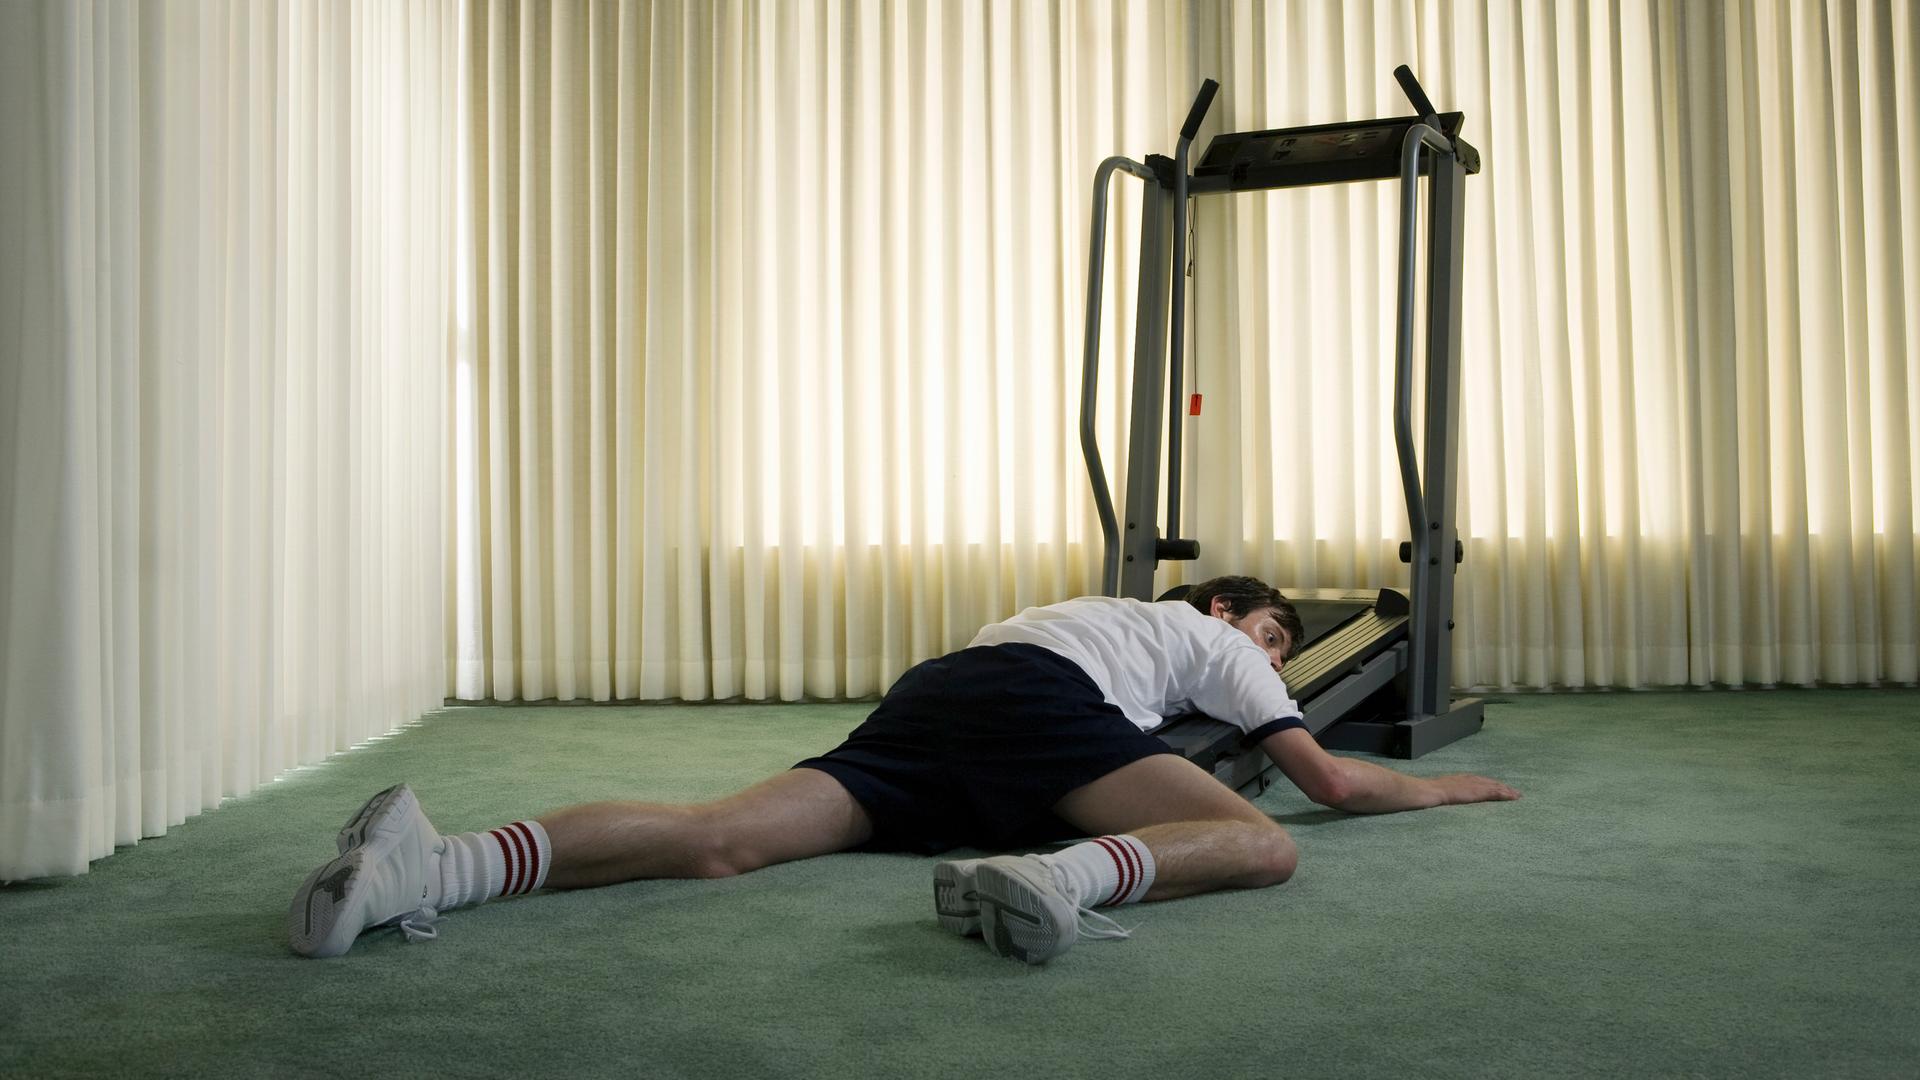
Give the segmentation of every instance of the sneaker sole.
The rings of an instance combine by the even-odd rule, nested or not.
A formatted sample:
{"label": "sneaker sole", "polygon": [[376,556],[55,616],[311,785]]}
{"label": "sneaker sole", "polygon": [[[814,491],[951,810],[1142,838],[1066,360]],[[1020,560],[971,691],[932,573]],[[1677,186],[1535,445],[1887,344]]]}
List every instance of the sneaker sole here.
{"label": "sneaker sole", "polygon": [[1077,925],[1063,928],[1036,890],[1020,878],[992,865],[983,865],[975,870],[975,884],[980,907],[981,929],[987,945],[995,955],[1017,959],[1030,964],[1043,964],[1068,948],[1078,933]]}
{"label": "sneaker sole", "polygon": [[374,795],[342,827],[337,837],[337,851],[342,855],[365,845],[370,837],[376,839],[387,831],[384,827],[398,814],[405,815],[408,801],[416,801],[404,783],[384,790]]}
{"label": "sneaker sole", "polygon": [[977,891],[967,889],[964,878],[971,876],[959,871],[953,863],[940,863],[934,869],[934,889],[937,919],[942,929],[963,937],[976,936],[983,932]]}
{"label": "sneaker sole", "polygon": [[[341,913],[354,907],[359,888],[365,852],[356,848],[319,867],[305,881],[294,896],[288,915],[288,935],[293,950],[303,956],[321,958],[342,955],[350,947],[362,928],[358,919],[341,919]],[[342,934],[340,930],[350,926],[352,931]]]}

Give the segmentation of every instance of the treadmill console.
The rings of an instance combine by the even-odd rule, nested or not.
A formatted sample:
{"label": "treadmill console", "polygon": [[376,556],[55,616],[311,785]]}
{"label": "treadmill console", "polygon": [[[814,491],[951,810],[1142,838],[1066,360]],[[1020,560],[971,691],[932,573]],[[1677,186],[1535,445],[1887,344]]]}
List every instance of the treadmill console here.
{"label": "treadmill console", "polygon": [[[1257,190],[1394,178],[1399,175],[1401,150],[1407,132],[1420,118],[1402,117],[1263,131],[1221,134],[1213,139],[1194,171],[1190,189],[1194,193]],[[1462,112],[1439,114],[1442,133],[1455,142],[1466,173],[1479,172],[1479,155],[1471,146],[1457,139],[1463,123]]]}

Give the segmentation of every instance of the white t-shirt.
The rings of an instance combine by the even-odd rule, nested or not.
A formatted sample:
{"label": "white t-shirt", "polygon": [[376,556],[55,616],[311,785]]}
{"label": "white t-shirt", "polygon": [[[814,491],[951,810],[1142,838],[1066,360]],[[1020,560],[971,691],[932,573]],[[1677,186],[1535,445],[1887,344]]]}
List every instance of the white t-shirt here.
{"label": "white t-shirt", "polygon": [[1249,732],[1275,720],[1300,717],[1302,712],[1272,668],[1267,654],[1242,632],[1183,601],[1148,602],[1105,597],[1087,597],[1024,610],[1011,619],[982,628],[970,646],[1027,643],[1040,646],[1076,662],[1099,687],[1106,698],[1145,732],[1159,727],[1167,717],[1198,711]]}

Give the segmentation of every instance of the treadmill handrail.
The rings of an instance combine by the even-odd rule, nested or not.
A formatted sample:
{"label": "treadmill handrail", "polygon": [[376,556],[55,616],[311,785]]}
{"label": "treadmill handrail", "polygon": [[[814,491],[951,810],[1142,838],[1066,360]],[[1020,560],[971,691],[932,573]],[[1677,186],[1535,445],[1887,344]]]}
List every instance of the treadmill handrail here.
{"label": "treadmill handrail", "polygon": [[1203,80],[1177,144],[1174,165],[1174,217],[1172,271],[1170,286],[1167,407],[1168,411],[1166,466],[1166,539],[1175,540],[1182,538],[1183,422],[1184,356],[1186,305],[1185,292],[1189,206],[1189,163],[1192,144],[1220,85],[1211,78]]}
{"label": "treadmill handrail", "polygon": [[1413,445],[1411,412],[1417,234],[1417,202],[1420,148],[1423,144],[1440,154],[1452,154],[1453,146],[1443,133],[1424,123],[1410,126],[1403,141],[1401,176],[1401,241],[1395,381],[1394,434],[1415,557],[1429,545],[1425,537],[1429,522],[1420,480],[1420,468]]}
{"label": "treadmill handrail", "polygon": [[1118,595],[1120,546],[1117,516],[1098,449],[1094,415],[1096,407],[1108,189],[1113,172],[1122,171],[1145,181],[1158,181],[1151,167],[1123,156],[1113,156],[1103,160],[1096,172],[1090,240],[1089,283],[1086,307],[1080,435],[1104,540],[1103,548],[1102,595]]}

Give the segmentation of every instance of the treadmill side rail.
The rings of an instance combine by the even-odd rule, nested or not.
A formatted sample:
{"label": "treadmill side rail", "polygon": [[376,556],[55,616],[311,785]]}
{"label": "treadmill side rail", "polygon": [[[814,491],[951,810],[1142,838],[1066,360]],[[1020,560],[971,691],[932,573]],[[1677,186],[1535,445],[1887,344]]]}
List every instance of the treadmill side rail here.
{"label": "treadmill side rail", "polygon": [[1371,658],[1308,702],[1303,709],[1303,719],[1309,732],[1326,745],[1324,734],[1331,728],[1337,728],[1339,720],[1350,715],[1362,704],[1407,669],[1408,661],[1408,645],[1403,639],[1390,649]]}

